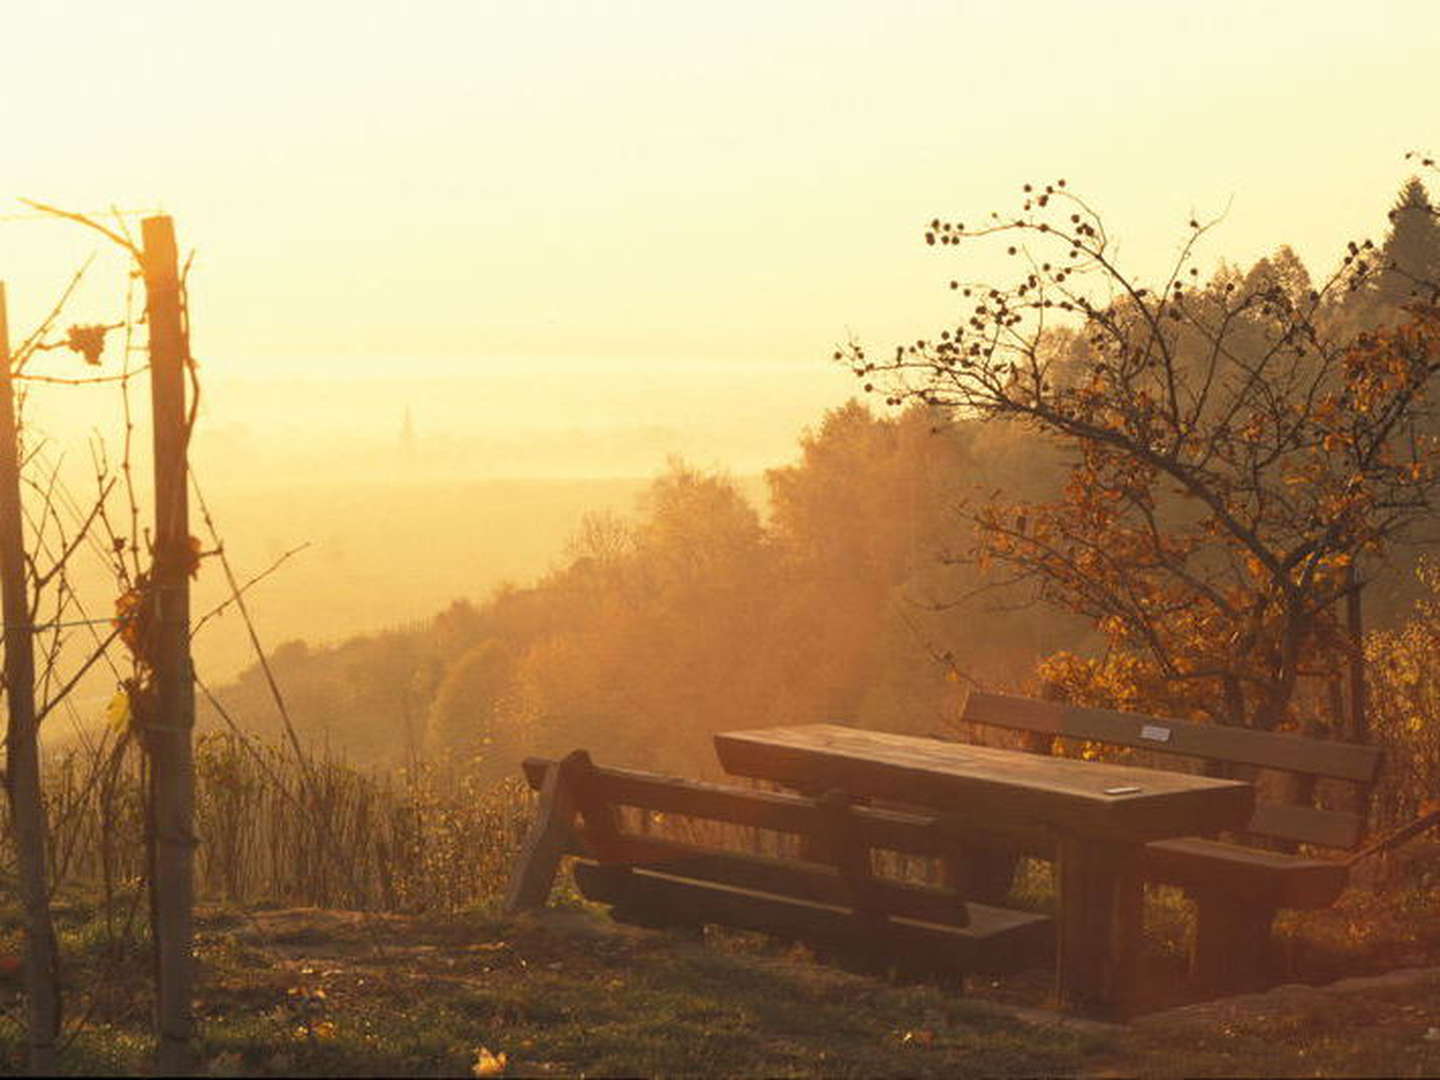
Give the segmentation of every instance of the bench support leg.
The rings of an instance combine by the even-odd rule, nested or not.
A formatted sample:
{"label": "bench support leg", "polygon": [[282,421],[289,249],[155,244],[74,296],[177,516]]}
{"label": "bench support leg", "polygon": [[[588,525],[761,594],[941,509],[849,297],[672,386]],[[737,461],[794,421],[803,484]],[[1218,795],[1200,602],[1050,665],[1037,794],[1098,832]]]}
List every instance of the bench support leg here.
{"label": "bench support leg", "polygon": [[1267,954],[1275,908],[1256,904],[1237,894],[1206,890],[1192,890],[1196,904],[1196,930],[1190,957],[1191,975],[1206,993],[1220,995],[1259,989],[1265,984],[1264,962]]}
{"label": "bench support leg", "polygon": [[578,749],[550,767],[543,784],[534,820],[523,844],[507,892],[504,908],[507,914],[543,907],[546,903],[561,859],[570,845],[573,827],[578,809],[579,779],[590,764],[588,754]]}
{"label": "bench support leg", "polygon": [[974,848],[962,856],[967,865],[966,878],[969,897],[981,903],[1002,907],[1012,887],[1020,858],[1016,853],[993,849]]}
{"label": "bench support leg", "polygon": [[1126,1016],[1133,1006],[1138,975],[1142,925],[1143,886],[1137,871],[1137,852],[1127,847],[1101,843],[1074,836],[1062,836],[1058,848],[1059,902],[1060,907],[1057,970],[1057,995],[1061,1006],[1092,1016],[1116,1018]]}

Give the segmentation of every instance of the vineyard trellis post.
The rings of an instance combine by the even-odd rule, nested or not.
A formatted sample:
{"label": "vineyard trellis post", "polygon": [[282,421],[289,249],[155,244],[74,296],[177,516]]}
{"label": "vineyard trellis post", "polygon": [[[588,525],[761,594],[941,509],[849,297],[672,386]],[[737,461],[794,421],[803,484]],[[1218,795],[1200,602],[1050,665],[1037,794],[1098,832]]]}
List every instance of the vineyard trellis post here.
{"label": "vineyard trellis post", "polygon": [[151,896],[156,955],[158,1068],[161,1073],[185,1073],[192,1069],[194,962],[193,954],[194,768],[192,739],[195,713],[193,673],[189,649],[189,579],[197,557],[188,528],[187,462],[190,421],[186,406],[186,379],[190,362],[172,218],[161,215],[142,220],[142,255],[149,339],[155,486],[155,524],[153,568],[153,633],[154,715],[147,720],[151,765],[152,845]]}
{"label": "vineyard trellis post", "polygon": [[4,284],[0,282],[0,590],[3,594],[4,634],[4,667],[8,718],[6,740],[6,778],[15,841],[26,932],[23,971],[26,999],[30,1071],[38,1076],[56,1072],[56,1041],[59,1033],[60,1005],[57,964],[58,950],[49,906],[45,814],[41,787],[34,685],[33,627],[27,592],[20,484],[20,455]]}

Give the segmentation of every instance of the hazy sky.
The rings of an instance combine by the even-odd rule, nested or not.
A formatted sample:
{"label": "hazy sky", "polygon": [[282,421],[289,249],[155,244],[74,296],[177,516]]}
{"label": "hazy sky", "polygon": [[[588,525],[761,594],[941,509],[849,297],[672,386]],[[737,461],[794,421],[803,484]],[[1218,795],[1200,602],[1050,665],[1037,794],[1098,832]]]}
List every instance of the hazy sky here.
{"label": "hazy sky", "polygon": [[[1209,251],[1244,263],[1287,241],[1317,270],[1328,268],[1350,236],[1379,235],[1410,149],[1440,149],[1440,13],[1435,0],[998,3],[684,2],[622,3],[428,2],[48,3],[6,6],[0,86],[5,192],[83,209],[164,207],[197,255],[191,284],[196,350],[218,386],[238,376],[330,378],[504,373],[532,377],[510,402],[511,419],[545,409],[547,385],[642,381],[659,368],[802,394],[812,371],[817,401],[842,392],[825,358],[851,332],[879,347],[938,327],[957,255],[921,243],[922,222],[1012,206],[1021,183],[1064,176],[1104,213],[1128,263],[1144,271],[1170,257],[1190,215],[1229,212]],[[23,219],[0,226],[14,324],[35,317],[93,240],[71,226]],[[99,304],[117,293],[102,261],[93,290]]]}

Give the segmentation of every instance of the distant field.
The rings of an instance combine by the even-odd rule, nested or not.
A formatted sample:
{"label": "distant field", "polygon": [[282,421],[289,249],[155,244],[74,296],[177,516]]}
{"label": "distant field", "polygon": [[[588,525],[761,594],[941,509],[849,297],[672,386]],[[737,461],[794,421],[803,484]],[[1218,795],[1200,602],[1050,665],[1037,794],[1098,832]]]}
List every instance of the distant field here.
{"label": "distant field", "polygon": [[[320,645],[429,618],[458,598],[481,602],[502,583],[528,584],[561,562],[566,544],[584,513],[604,509],[628,515],[652,478],[524,479],[395,478],[338,481],[249,473],[244,488],[209,479],[207,496],[235,572],[244,583],[290,549],[309,544],[245,594],[265,649],[296,638]],[[193,642],[199,676],[212,686],[226,683],[255,658],[241,619],[230,612],[208,622]],[[88,723],[98,719],[115,688],[116,675],[101,665],[81,684],[74,700],[78,716]],[[110,616],[113,588],[90,559],[76,565],[76,580],[92,617]],[[192,589],[192,623],[226,597],[225,579],[218,562],[206,561]],[[736,479],[759,507],[764,491],[763,477]],[[58,725],[47,725],[47,737],[65,737],[73,726],[57,716]],[[73,638],[70,655],[77,656],[88,637],[82,632]],[[191,527],[210,546],[202,521]]]}

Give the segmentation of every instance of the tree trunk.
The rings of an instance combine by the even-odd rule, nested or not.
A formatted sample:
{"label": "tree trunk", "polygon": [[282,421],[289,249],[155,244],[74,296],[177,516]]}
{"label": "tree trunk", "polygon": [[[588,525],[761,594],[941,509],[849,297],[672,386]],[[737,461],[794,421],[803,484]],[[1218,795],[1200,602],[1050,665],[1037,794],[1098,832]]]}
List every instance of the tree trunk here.
{"label": "tree trunk", "polygon": [[20,489],[20,459],[4,289],[0,283],[0,589],[3,593],[5,674],[8,711],[6,779],[16,845],[26,933],[24,978],[30,1070],[37,1075],[53,1074],[60,1016],[57,945],[49,908],[45,814],[41,789],[34,684],[33,633],[26,588]]}

